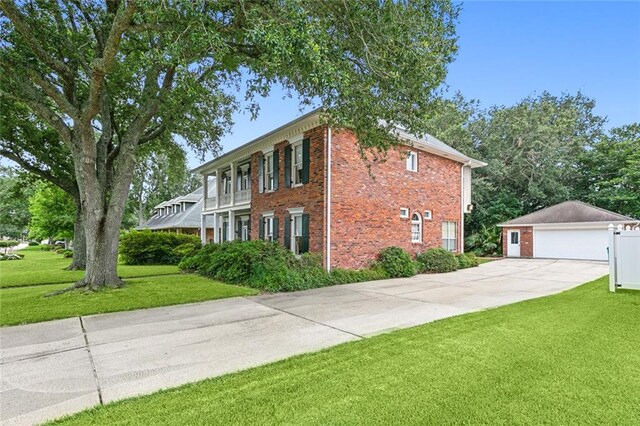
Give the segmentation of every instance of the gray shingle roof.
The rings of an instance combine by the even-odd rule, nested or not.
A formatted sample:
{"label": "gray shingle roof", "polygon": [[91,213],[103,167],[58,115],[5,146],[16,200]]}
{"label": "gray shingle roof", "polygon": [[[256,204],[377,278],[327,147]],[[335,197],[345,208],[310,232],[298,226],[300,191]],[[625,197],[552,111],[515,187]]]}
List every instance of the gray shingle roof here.
{"label": "gray shingle roof", "polygon": [[[192,202],[196,202],[182,212],[161,215],[157,214],[153,216],[143,224],[136,229],[146,229],[157,230],[179,228],[200,228],[201,222],[201,217],[203,198],[203,188],[200,187],[191,193],[184,196],[180,196],[166,202],[160,204],[156,207],[166,206],[183,201]],[[213,218],[210,216],[206,216],[207,226],[213,226]]]}
{"label": "gray shingle roof", "polygon": [[521,225],[549,224],[568,223],[599,222],[633,222],[635,219],[582,202],[578,201],[566,201],[537,211],[511,220],[501,224],[498,226]]}

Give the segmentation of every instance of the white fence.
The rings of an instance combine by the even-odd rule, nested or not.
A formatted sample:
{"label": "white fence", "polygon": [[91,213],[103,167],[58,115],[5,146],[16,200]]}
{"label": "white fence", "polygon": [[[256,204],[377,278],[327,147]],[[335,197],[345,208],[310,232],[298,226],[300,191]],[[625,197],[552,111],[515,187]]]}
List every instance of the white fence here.
{"label": "white fence", "polygon": [[610,280],[610,291],[615,292],[617,288],[626,289],[633,289],[640,290],[640,227],[625,226],[619,225],[616,230],[613,225],[609,225],[609,258]]}

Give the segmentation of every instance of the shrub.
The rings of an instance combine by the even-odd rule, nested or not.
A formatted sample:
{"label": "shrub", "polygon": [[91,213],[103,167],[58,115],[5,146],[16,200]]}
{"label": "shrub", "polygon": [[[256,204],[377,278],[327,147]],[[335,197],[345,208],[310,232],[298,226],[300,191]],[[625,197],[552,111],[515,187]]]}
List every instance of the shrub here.
{"label": "shrub", "polygon": [[255,241],[237,241],[206,245],[193,255],[183,258],[179,265],[182,270],[195,272],[208,277],[233,284],[240,284],[269,292],[300,290],[321,287],[329,285],[372,280],[386,278],[386,274],[381,269],[371,270],[350,271],[338,269],[329,273],[322,267],[322,257],[317,254],[304,254],[298,258],[288,249],[278,244],[259,240]]}
{"label": "shrub", "polygon": [[454,254],[443,248],[431,248],[424,252],[417,255],[417,260],[420,266],[421,272],[432,272],[441,273],[454,271],[458,268],[458,263]]}
{"label": "shrub", "polygon": [[173,253],[177,258],[181,260],[186,257],[195,255],[201,247],[200,243],[196,244],[192,243],[185,243],[178,246],[173,249]]}
{"label": "shrub", "polygon": [[59,254],[62,254],[63,258],[72,258],[73,256],[73,250],[69,249],[65,249]]}
{"label": "shrub", "polygon": [[42,245],[41,247],[40,245],[40,250],[47,251],[51,251],[56,247],[49,245]]}
{"label": "shrub", "polygon": [[187,234],[181,234],[165,232],[152,232],[148,230],[142,231],[133,231],[122,235],[120,239],[120,254],[124,263],[132,265],[155,264],[176,264],[180,261],[182,257],[180,253],[183,249],[174,252],[178,247],[186,244],[190,244],[196,247],[200,247],[200,240],[198,236]]}
{"label": "shrub", "polygon": [[412,259],[410,254],[401,248],[397,247],[387,247],[380,252],[375,266],[385,272],[387,276],[392,278],[399,277],[409,277],[416,274],[416,266]]}
{"label": "shrub", "polygon": [[461,253],[456,256],[457,263],[459,269],[463,269],[472,267],[476,267],[479,265],[479,261],[476,255],[472,253]]}
{"label": "shrub", "polygon": [[40,244],[36,241],[30,241],[28,244],[28,246],[39,246]]}
{"label": "shrub", "polygon": [[378,280],[388,278],[388,277],[384,270],[377,268],[354,270],[336,268],[331,271],[331,280],[332,284],[344,284]]}
{"label": "shrub", "polygon": [[20,254],[14,253],[10,253],[6,254],[1,254],[0,257],[0,261],[11,260],[22,260],[24,257],[25,256]]}
{"label": "shrub", "polygon": [[10,248],[18,245],[19,243],[18,241],[12,240],[0,240],[0,248]]}
{"label": "shrub", "polygon": [[66,249],[62,248],[55,248],[58,246],[54,246],[54,253],[57,254],[62,254],[64,253]]}

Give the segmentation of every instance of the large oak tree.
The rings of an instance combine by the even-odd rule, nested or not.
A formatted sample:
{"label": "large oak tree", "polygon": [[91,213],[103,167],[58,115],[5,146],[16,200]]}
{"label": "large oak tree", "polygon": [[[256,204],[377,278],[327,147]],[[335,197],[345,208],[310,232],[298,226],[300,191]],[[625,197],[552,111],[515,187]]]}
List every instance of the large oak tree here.
{"label": "large oak tree", "polygon": [[394,142],[389,132],[396,123],[415,133],[423,133],[434,98],[456,50],[455,25],[458,9],[448,1],[417,0],[413,1],[224,0],[216,1],[177,0],[171,1],[116,0],[104,1],[70,0],[0,1],[0,45],[1,89],[3,94],[27,105],[31,112],[55,131],[69,150],[85,222],[87,265],[85,278],[75,285],[95,288],[122,283],[116,273],[119,228],[139,148],[163,135],[180,135],[194,150],[218,152],[218,138],[229,127],[231,113],[243,101],[256,113],[255,97],[267,94],[276,83],[300,97],[302,103],[318,103],[328,111],[326,119],[334,126],[351,128],[359,135],[362,148],[386,148]]}

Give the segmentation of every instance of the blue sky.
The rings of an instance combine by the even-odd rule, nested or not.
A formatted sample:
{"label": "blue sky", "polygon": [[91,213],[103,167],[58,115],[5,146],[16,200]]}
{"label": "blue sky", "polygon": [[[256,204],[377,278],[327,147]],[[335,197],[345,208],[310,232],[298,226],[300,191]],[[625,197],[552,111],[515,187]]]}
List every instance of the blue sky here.
{"label": "blue sky", "polygon": [[[554,94],[579,91],[596,100],[596,113],[608,117],[608,127],[640,121],[640,2],[562,2],[474,1],[464,3],[457,30],[459,38],[459,53],[454,63],[450,65],[447,80],[449,94],[459,91],[466,97],[479,100],[484,108],[493,105],[511,105],[528,95],[546,90]],[[221,143],[225,152],[238,146],[300,115],[297,99],[283,99],[283,92],[275,88],[269,97],[261,100],[261,112],[257,121],[251,121],[249,114],[237,114],[232,132],[222,138]],[[190,167],[196,167],[201,161],[191,156]]]}

